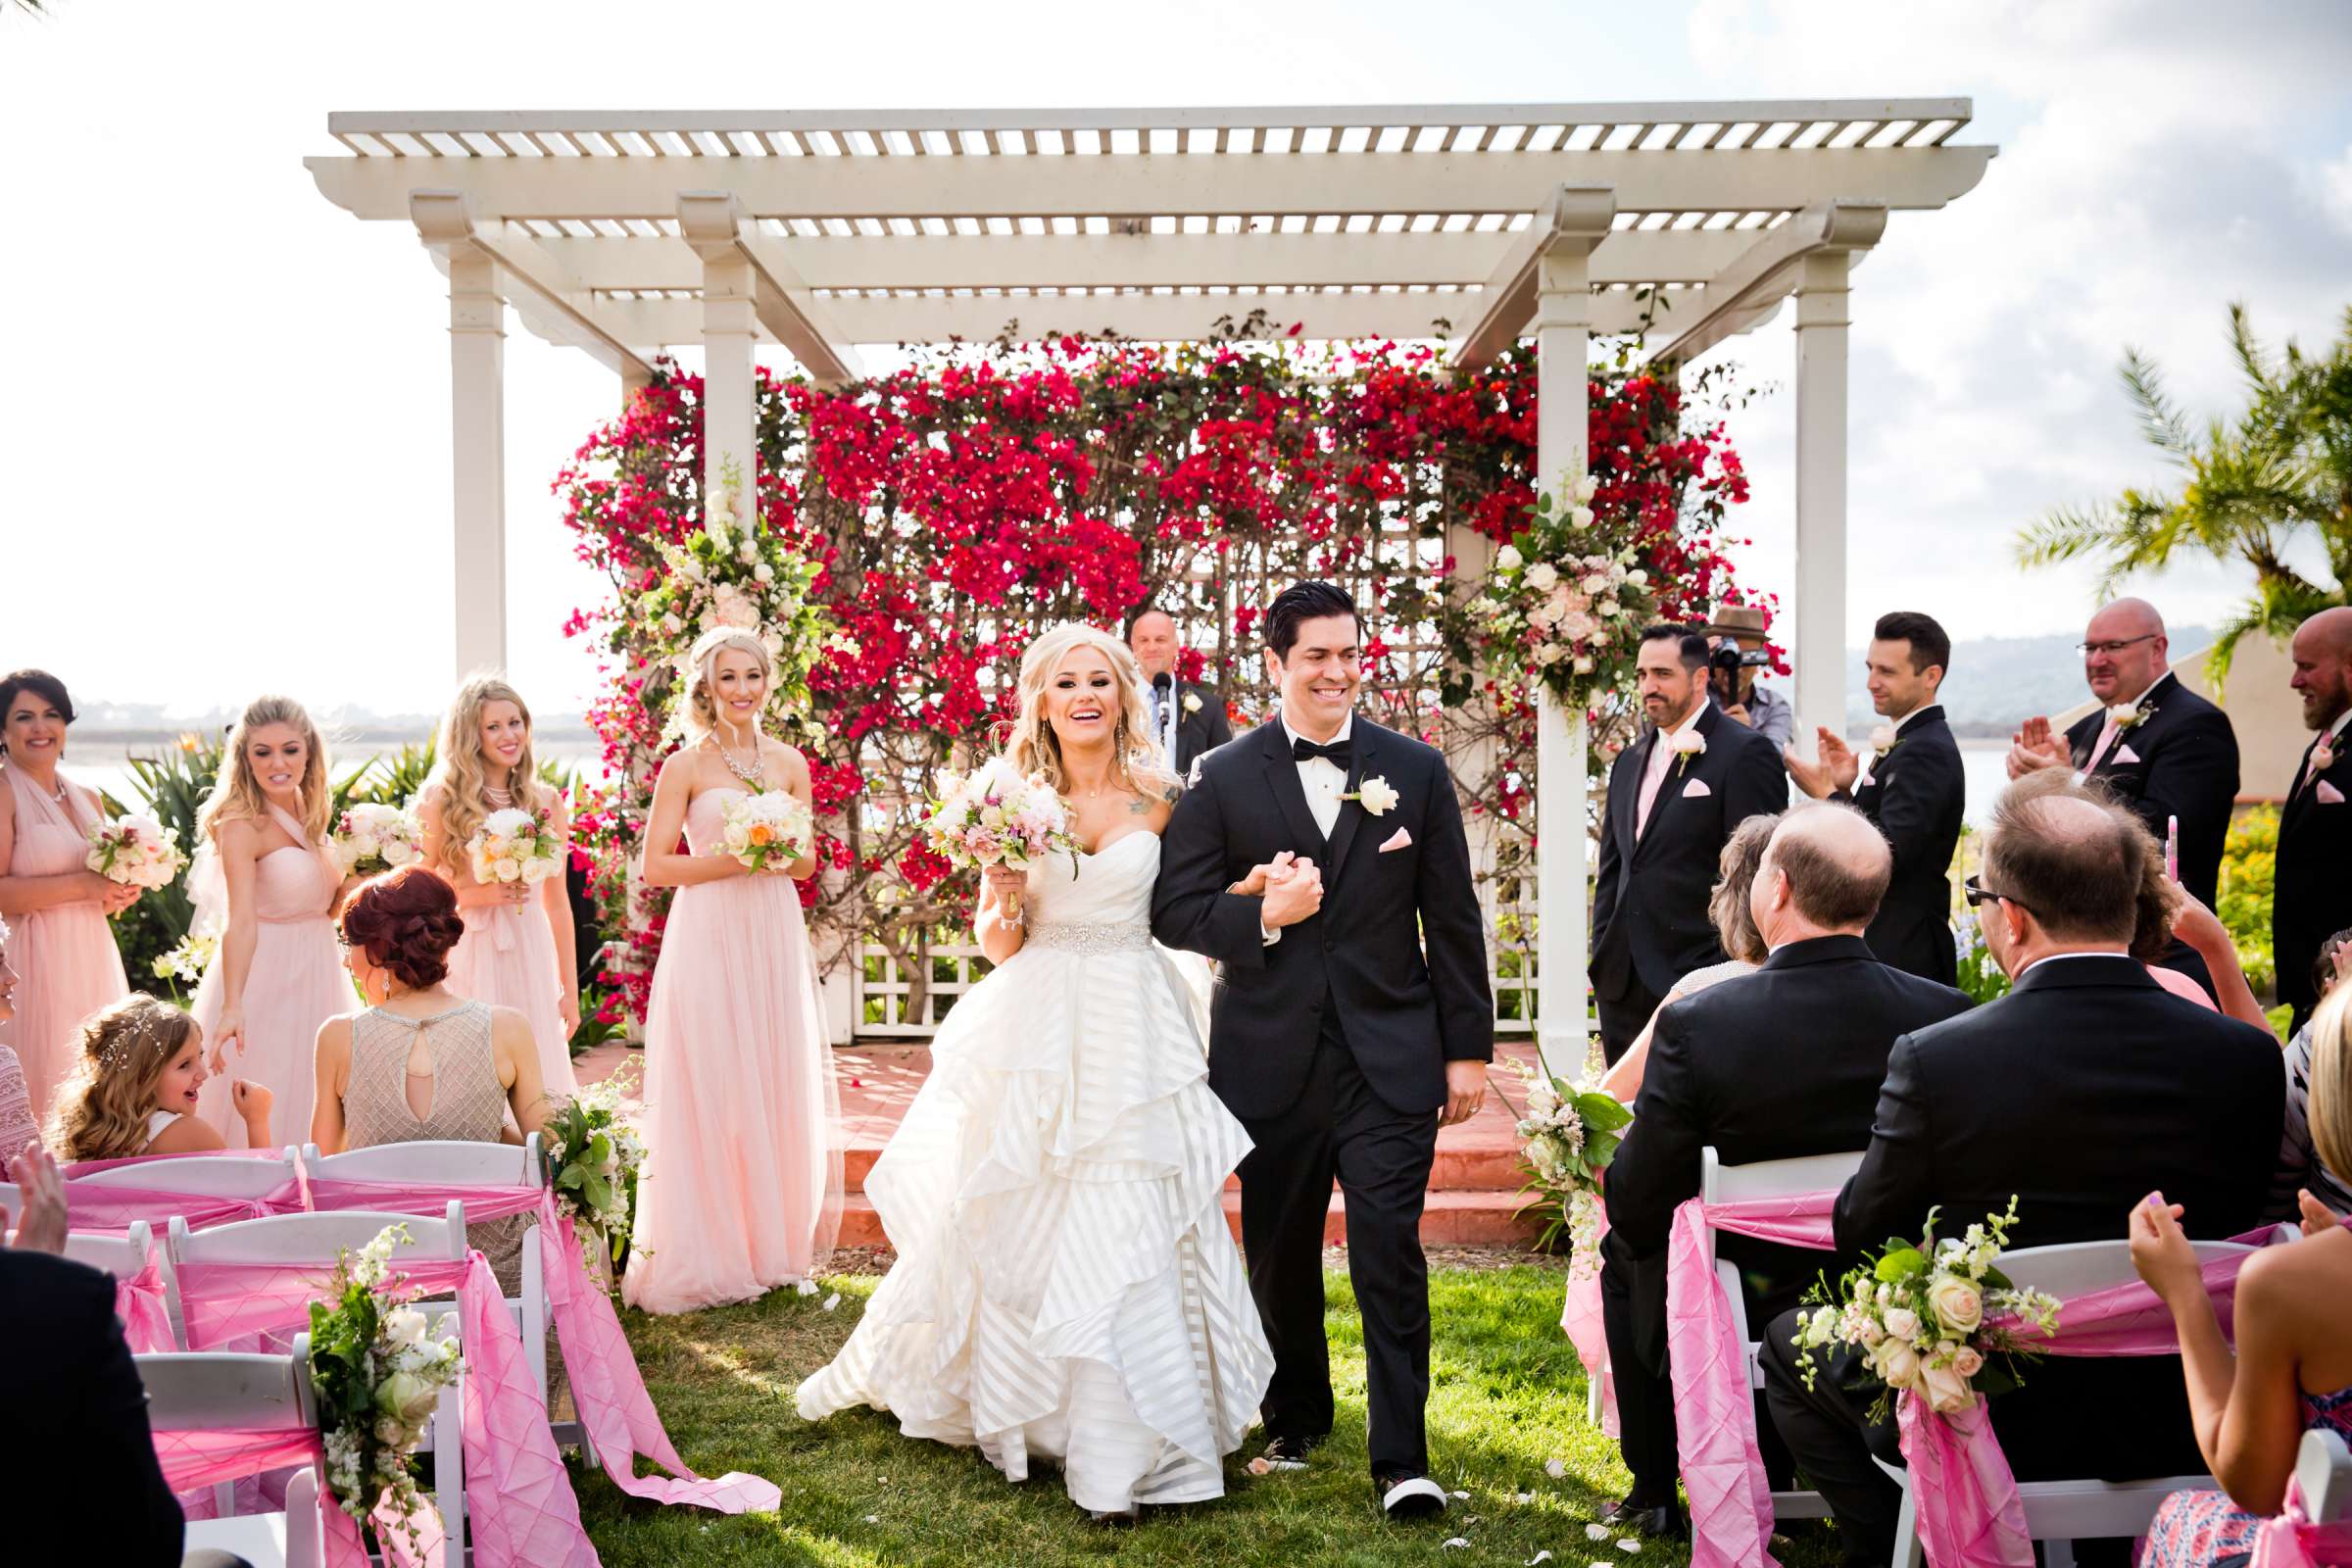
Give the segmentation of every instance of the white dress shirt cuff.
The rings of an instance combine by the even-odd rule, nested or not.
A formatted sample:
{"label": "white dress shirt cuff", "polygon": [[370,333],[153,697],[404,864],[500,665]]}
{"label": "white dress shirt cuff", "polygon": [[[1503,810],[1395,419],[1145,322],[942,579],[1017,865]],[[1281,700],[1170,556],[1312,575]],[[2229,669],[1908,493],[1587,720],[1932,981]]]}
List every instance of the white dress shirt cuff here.
{"label": "white dress shirt cuff", "polygon": [[1261,946],[1270,947],[1277,944],[1281,939],[1282,933],[1279,928],[1269,928],[1261,921],[1260,925],[1261,935]]}

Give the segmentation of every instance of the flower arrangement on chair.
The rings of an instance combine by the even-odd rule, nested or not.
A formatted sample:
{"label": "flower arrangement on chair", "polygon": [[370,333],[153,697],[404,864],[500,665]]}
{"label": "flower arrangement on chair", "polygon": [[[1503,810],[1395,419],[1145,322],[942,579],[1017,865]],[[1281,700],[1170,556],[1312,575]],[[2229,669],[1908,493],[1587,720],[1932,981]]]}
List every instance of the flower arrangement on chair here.
{"label": "flower arrangement on chair", "polygon": [[542,1126],[541,1138],[559,1209],[573,1215],[589,1272],[610,1286],[625,1263],[632,1234],[636,1194],[647,1152],[636,1125],[622,1114],[623,1100],[637,1083],[636,1065],[630,1061],[600,1082],[585,1087],[559,1105]]}
{"label": "flower arrangement on chair", "polygon": [[451,1314],[445,1314],[438,1333],[429,1333],[424,1314],[408,1303],[390,1263],[395,1250],[413,1241],[405,1225],[391,1225],[357,1253],[343,1252],[331,1279],[331,1299],[311,1303],[309,1375],[316,1393],[323,1443],[327,1485],[341,1509],[365,1525],[387,1500],[403,1520],[412,1520],[421,1501],[409,1462],[435,1411],[441,1391],[457,1382],[463,1368]]}

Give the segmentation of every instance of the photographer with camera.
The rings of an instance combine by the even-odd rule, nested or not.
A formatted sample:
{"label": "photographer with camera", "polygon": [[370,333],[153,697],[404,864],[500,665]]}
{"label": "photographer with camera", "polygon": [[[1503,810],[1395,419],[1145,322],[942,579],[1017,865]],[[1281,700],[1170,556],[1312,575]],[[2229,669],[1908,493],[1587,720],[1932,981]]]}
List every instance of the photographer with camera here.
{"label": "photographer with camera", "polygon": [[1758,671],[1770,668],[1774,660],[1765,647],[1766,613],[1758,607],[1727,604],[1717,607],[1715,617],[1701,633],[1710,641],[1708,675],[1711,699],[1727,715],[1786,749],[1793,735],[1793,710],[1790,702],[1758,681]]}

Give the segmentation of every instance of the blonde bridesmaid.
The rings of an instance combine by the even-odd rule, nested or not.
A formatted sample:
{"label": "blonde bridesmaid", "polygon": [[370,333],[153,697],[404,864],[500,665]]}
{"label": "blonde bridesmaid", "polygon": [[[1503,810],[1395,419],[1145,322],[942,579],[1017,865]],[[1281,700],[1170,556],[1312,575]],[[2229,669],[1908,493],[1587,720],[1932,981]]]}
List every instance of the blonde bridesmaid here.
{"label": "blonde bridesmaid", "polygon": [[449,956],[449,985],[456,994],[521,1012],[531,1025],[546,1093],[560,1100],[578,1091],[567,1049],[579,1018],[574,924],[564,876],[554,876],[539,884],[482,884],[472,877],[466,844],[494,810],[547,811],[559,840],[568,840],[568,815],[562,796],[538,780],[532,753],[530,714],[517,691],[498,676],[477,674],[461,686],[439,728],[436,764],[417,800],[423,858],[455,886],[466,932]]}
{"label": "blonde bridesmaid", "polygon": [[754,1298],[778,1285],[808,1280],[831,1248],[840,1213],[841,1160],[833,1068],[796,878],[815,874],[814,855],[758,873],[719,849],[727,799],[775,789],[810,801],[810,774],[802,753],[760,731],[773,678],[768,654],[751,633],[722,628],[703,636],[690,652],[685,745],[663,764],[656,789],[640,870],[648,886],[676,888],[651,991],[647,1018],[646,1138],[648,1154],[623,1294],[627,1303],[653,1313],[677,1313]]}
{"label": "blonde bridesmaid", "polygon": [[200,927],[220,921],[218,949],[193,997],[190,1008],[205,1034],[209,1071],[196,1111],[232,1148],[245,1147],[246,1121],[232,1102],[230,1073],[269,1089],[288,1127],[298,1126],[313,1102],[315,1043],[319,1026],[355,1004],[329,914],[345,880],[326,843],[331,808],[328,755],[315,724],[300,704],[283,696],[264,696],[249,704],[231,730],[214,790],[198,813],[199,858],[189,876]]}
{"label": "blonde bridesmaid", "polygon": [[75,1064],[82,1018],[130,992],[108,917],[135,903],[139,892],[85,868],[86,831],[105,815],[96,793],[66,779],[60,767],[74,710],[65,684],[44,670],[23,669],[0,678],[0,912],[14,928],[10,959],[22,978],[14,993],[14,1016],[0,1022],[0,1043],[14,1050],[22,1066],[31,1105],[44,1111]]}

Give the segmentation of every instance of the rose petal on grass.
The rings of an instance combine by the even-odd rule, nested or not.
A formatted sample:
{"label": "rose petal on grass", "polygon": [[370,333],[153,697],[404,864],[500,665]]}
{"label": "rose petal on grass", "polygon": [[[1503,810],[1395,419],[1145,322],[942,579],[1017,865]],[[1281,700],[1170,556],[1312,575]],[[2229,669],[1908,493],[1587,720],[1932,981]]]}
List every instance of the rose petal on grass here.
{"label": "rose petal on grass", "polygon": [[1631,1553],[1638,1553],[1642,1548],[1641,1541],[1634,1539],[1620,1539],[1615,1543],[1619,1550]]}
{"label": "rose petal on grass", "polygon": [[1457,1499],[1468,1499],[1471,1494],[1468,1491],[1456,1490],[1451,1493],[1452,1496]]}
{"label": "rose petal on grass", "polygon": [[1544,1468],[1546,1475],[1553,1479],[1563,1479],[1568,1471],[1564,1462],[1556,1457],[1546,1461]]}
{"label": "rose petal on grass", "polygon": [[1259,1476],[1271,1473],[1272,1464],[1261,1456],[1250,1460],[1246,1468],[1250,1474]]}
{"label": "rose petal on grass", "polygon": [[1452,1549],[1469,1547],[1470,1544],[1466,1538],[1455,1537],[1448,1539],[1442,1543],[1441,1549]]}
{"label": "rose petal on grass", "polygon": [[803,1279],[796,1286],[797,1294],[803,1297],[815,1296],[817,1287],[812,1280]]}
{"label": "rose petal on grass", "polygon": [[1537,1565],[1552,1560],[1552,1553],[1547,1549],[1542,1549],[1534,1556],[1527,1560],[1526,1568],[1537,1568]]}
{"label": "rose petal on grass", "polygon": [[1604,1541],[1609,1539],[1611,1533],[1606,1526],[1596,1522],[1586,1525],[1586,1533],[1589,1540],[1597,1541]]}
{"label": "rose petal on grass", "polygon": [[828,1296],[821,1305],[821,1311],[832,1312],[837,1308],[841,1301],[841,1296],[837,1293]]}
{"label": "rose petal on grass", "polygon": [[1536,1500],[1537,1494],[1533,1490],[1515,1493],[1513,1498],[1514,1502],[1520,1504],[1529,1504]]}

